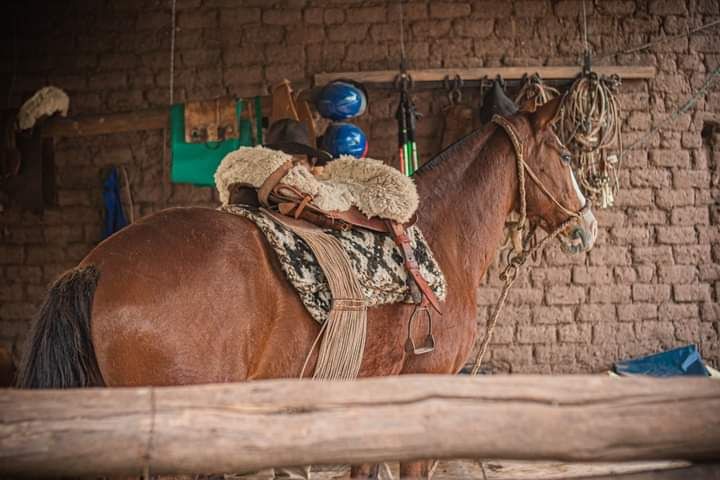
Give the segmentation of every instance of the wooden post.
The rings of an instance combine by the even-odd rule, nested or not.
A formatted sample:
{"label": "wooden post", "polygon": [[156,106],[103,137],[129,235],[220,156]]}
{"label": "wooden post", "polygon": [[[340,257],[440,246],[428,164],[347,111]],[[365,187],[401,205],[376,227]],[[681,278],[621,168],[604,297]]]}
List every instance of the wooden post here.
{"label": "wooden post", "polygon": [[4,389],[0,394],[0,474],[37,476],[52,473],[56,475],[139,474],[148,463],[152,473],[242,472],[269,467],[315,464],[357,463],[426,458],[495,458],[532,460],[603,461],[672,459],[705,460],[720,458],[720,382],[705,378],[661,380],[644,378],[622,379],[599,376],[503,376],[481,377],[455,376],[405,376],[345,382],[278,380],[236,384],[155,388],[22,391]]}

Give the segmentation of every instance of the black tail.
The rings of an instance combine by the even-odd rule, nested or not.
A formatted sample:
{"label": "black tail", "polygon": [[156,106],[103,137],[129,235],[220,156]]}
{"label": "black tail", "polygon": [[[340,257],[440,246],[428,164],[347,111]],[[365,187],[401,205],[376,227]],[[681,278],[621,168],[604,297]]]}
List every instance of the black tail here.
{"label": "black tail", "polygon": [[99,276],[98,270],[93,266],[72,269],[63,274],[52,286],[38,316],[34,321],[26,346],[18,377],[18,387],[27,389],[48,388],[67,388],[97,386],[103,385],[102,377],[100,373],[90,335],[90,319],[93,299]]}

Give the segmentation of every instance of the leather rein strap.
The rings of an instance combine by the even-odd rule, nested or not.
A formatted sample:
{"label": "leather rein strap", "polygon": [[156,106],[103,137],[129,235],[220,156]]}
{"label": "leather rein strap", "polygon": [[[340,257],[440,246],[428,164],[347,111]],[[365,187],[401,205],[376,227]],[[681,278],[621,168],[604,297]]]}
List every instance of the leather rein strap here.
{"label": "leather rein strap", "polygon": [[[513,124],[502,116],[494,115],[491,121],[503,129],[509,138],[513,146],[517,164],[518,186],[520,201],[520,221],[514,226],[515,232],[521,236],[520,248],[511,253],[506,266],[500,274],[500,279],[505,282],[489,322],[488,329],[475,359],[471,374],[476,375],[479,371],[493,333],[510,289],[528,258],[540,251],[551,240],[557,237],[569,226],[584,218],[586,214],[590,212],[590,203],[587,199],[585,205],[577,212],[567,208],[556,199],[524,160],[524,151],[522,142]],[[569,217],[532,248],[527,248],[527,239],[522,239],[524,230],[529,229],[527,225],[527,212],[525,170],[537,186]]]}

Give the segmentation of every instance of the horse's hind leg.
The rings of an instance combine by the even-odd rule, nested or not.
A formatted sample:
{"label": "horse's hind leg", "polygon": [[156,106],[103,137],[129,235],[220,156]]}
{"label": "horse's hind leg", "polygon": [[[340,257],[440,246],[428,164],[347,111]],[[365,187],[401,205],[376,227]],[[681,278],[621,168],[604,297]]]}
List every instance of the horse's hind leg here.
{"label": "horse's hind leg", "polygon": [[378,464],[361,464],[359,465],[352,465],[350,471],[350,478],[353,479],[378,479]]}

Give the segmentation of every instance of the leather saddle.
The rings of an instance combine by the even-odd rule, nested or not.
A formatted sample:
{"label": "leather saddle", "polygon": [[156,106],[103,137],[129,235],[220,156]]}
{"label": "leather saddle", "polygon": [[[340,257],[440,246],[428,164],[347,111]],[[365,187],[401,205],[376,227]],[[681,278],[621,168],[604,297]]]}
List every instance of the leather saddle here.
{"label": "leather saddle", "polygon": [[282,179],[295,164],[290,159],[269,176],[258,189],[248,184],[237,183],[230,186],[230,204],[241,204],[267,208],[280,214],[298,220],[303,220],[324,229],[331,229],[345,231],[358,228],[380,233],[389,234],[401,251],[404,258],[404,267],[412,279],[411,290],[414,301],[422,308],[430,306],[441,314],[439,301],[420,271],[406,229],[415,223],[416,217],[406,224],[402,224],[389,220],[377,218],[369,218],[354,206],[346,211],[325,211],[312,204],[312,196],[282,183]]}

